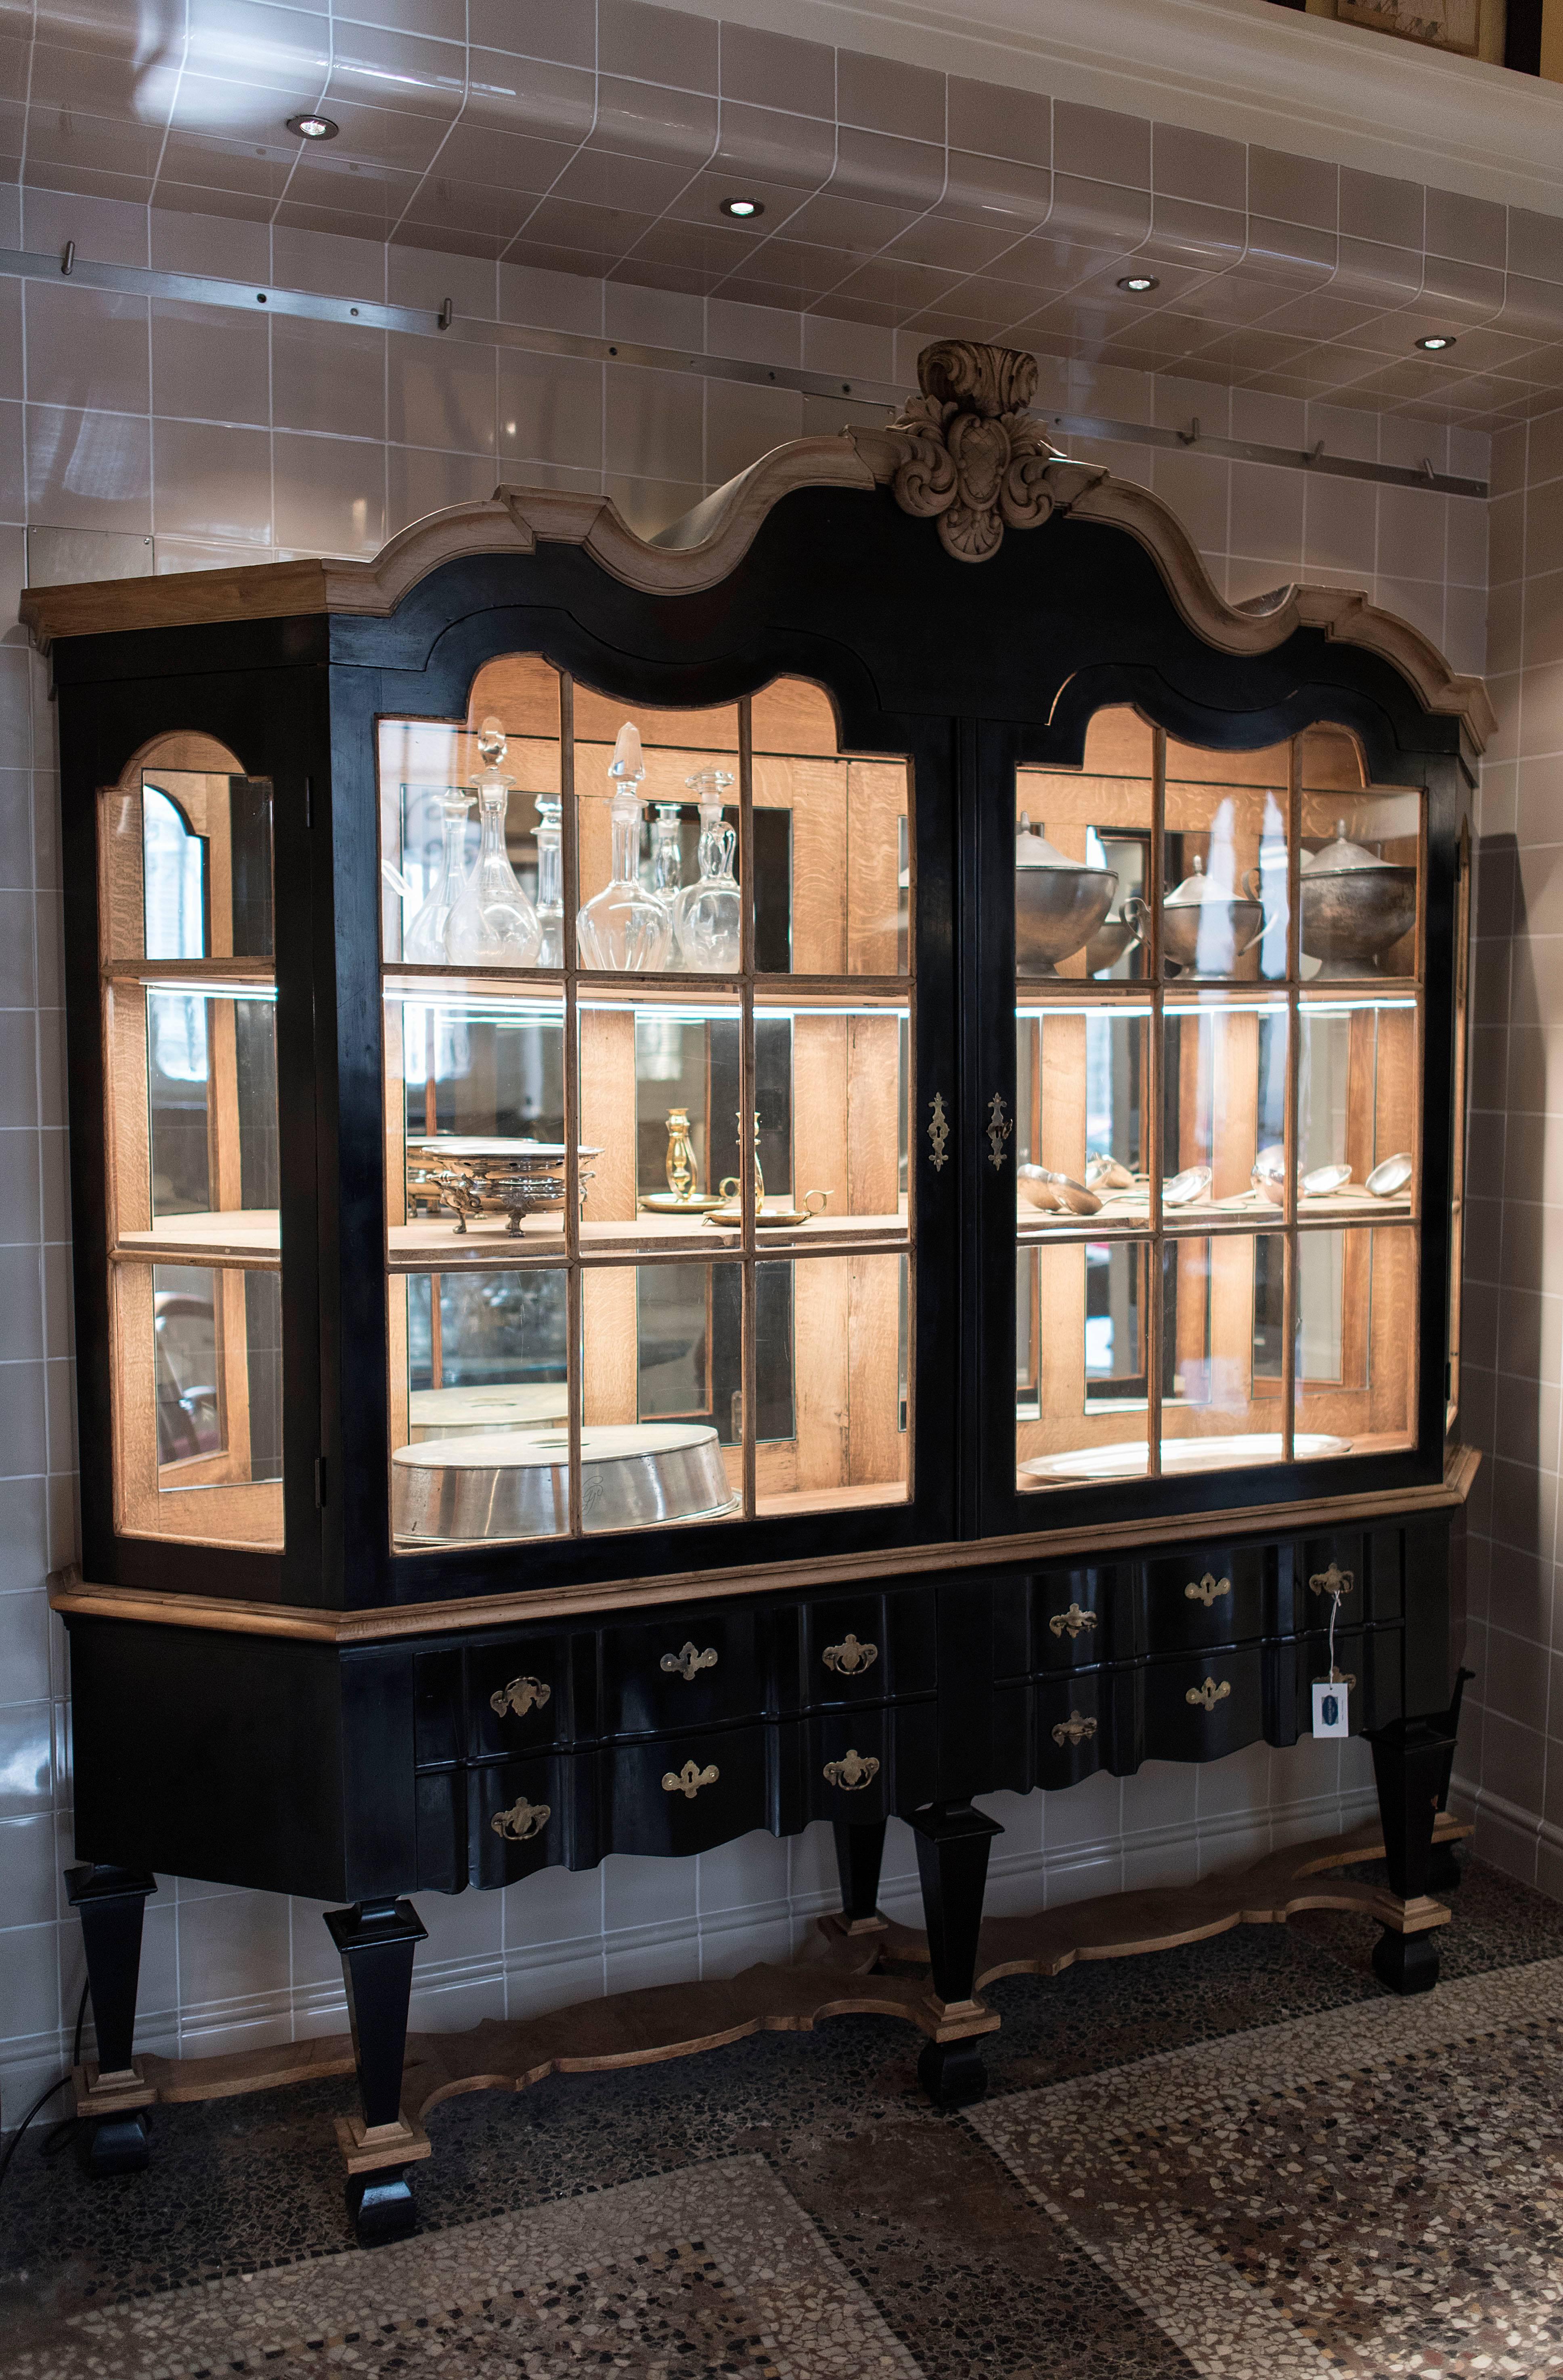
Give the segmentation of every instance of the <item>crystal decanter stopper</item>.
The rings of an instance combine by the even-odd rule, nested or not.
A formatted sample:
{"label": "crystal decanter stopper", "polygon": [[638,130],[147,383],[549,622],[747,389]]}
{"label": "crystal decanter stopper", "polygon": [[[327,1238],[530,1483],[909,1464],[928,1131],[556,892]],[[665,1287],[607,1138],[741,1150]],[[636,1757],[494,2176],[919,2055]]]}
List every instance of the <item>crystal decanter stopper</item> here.
{"label": "crystal decanter stopper", "polygon": [[449,786],[442,796],[443,843],[440,867],[434,888],[407,928],[404,943],[404,958],[407,963],[442,965],[446,964],[445,929],[452,912],[461,898],[466,880],[464,854],[471,796],[464,787]]}
{"label": "crystal decanter stopper", "polygon": [[505,848],[505,820],[513,777],[499,768],[508,747],[502,722],[492,717],[483,720],[477,740],[480,756],[489,764],[478,782],[481,838],[478,859],[459,900],[453,906],[445,927],[445,952],[453,963],[495,966],[530,966],[537,964],[541,931],[537,912],[513,872]]}
{"label": "crystal decanter stopper", "polygon": [[734,782],[730,773],[713,767],[701,771],[686,781],[697,796],[702,824],[698,849],[701,879],[680,895],[676,911],[677,933],[683,965],[694,971],[736,974],[740,964],[740,892],[732,870],[736,838],[732,827],[721,822],[722,796]]}
{"label": "crystal decanter stopper", "polygon": [[612,805],[612,868],[611,882],[580,908],[577,922],[580,965],[593,970],[659,969],[666,965],[672,942],[671,922],[663,904],[641,885],[638,876],[640,823],[644,803],[636,788],[645,772],[638,731],[628,722],[621,728],[609,774],[614,789]]}
{"label": "crystal decanter stopper", "polygon": [[540,795],[535,797],[539,821],[536,835],[539,861],[537,910],[541,931],[537,962],[542,967],[558,968],[563,966],[563,915],[562,843],[562,797],[558,795]]}

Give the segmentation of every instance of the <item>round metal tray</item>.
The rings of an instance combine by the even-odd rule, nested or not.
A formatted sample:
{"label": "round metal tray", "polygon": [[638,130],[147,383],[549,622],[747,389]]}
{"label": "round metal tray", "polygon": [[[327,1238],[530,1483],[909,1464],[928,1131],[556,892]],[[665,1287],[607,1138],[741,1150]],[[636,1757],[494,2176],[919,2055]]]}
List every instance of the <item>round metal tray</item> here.
{"label": "round metal tray", "polygon": [[[1162,1441],[1162,1473],[1197,1471],[1280,1461],[1282,1441],[1279,1433],[1198,1436]],[[1017,1467],[1024,1474],[1042,1479],[1111,1478],[1145,1475],[1148,1444],[1142,1439],[1086,1448],[1022,1461]],[[1349,1439],[1299,1431],[1294,1437],[1294,1459],[1316,1459],[1351,1452],[1351,1443]]]}
{"label": "round metal tray", "polygon": [[[563,1533],[568,1525],[568,1439],[563,1427],[484,1431],[453,1439],[433,1439],[395,1450],[392,1458],[393,1531],[403,1544],[508,1540]],[[624,1528],[719,1517],[741,1507],[728,1481],[716,1432],[705,1425],[669,1423],[587,1427],[581,1437],[583,1522],[588,1530]]]}
{"label": "round metal tray", "polygon": [[564,1381],[527,1384],[455,1387],[411,1391],[409,1398],[409,1437],[414,1445],[429,1439],[461,1438],[483,1431],[563,1423],[567,1415],[567,1390]]}

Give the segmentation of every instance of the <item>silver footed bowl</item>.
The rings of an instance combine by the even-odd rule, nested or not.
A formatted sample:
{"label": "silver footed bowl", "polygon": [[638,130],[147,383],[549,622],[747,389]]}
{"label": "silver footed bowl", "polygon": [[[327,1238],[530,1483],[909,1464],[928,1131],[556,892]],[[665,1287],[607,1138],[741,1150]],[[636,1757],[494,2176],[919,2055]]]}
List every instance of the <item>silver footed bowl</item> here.
{"label": "silver footed bowl", "polygon": [[[400,1543],[498,1541],[561,1534],[568,1528],[568,1435],[564,1427],[493,1429],[459,1438],[433,1438],[395,1450],[392,1458],[392,1512],[394,1532]],[[664,1423],[584,1427],[581,1435],[582,1517],[587,1530],[636,1527],[675,1521],[711,1519],[742,1508],[729,1483],[715,1429],[699,1424]]]}
{"label": "silver footed bowl", "polygon": [[1024,866],[1015,869],[1016,971],[1023,978],[1054,975],[1059,962],[1086,948],[1101,928],[1118,889],[1116,871],[1076,867]]}
{"label": "silver footed bowl", "polygon": [[1236,894],[1224,898],[1211,896],[1181,904],[1164,900],[1162,913],[1162,945],[1164,956],[1187,972],[1214,976],[1231,974],[1238,960],[1256,943],[1264,930],[1265,910],[1258,901]]}
{"label": "silver footed bowl", "polygon": [[1129,917],[1121,914],[1117,917],[1108,916],[1085,946],[1087,974],[1096,975],[1105,973],[1142,940],[1142,928]]}
{"label": "silver footed bowl", "polygon": [[1382,864],[1366,868],[1302,871],[1300,877],[1301,942],[1303,954],[1319,961],[1327,972],[1340,977],[1371,977],[1379,973],[1378,960],[1413,928],[1416,913],[1416,868],[1410,866]]}

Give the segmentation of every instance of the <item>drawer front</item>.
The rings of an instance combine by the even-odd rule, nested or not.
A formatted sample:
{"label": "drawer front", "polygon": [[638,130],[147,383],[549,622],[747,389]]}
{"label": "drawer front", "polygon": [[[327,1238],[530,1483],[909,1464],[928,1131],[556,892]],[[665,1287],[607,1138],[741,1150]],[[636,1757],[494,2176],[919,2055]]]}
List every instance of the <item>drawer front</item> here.
{"label": "drawer front", "polygon": [[891,1594],[866,1594],[806,1604],[801,1609],[802,1698],[804,1707],[846,1706],[933,1691],[937,1679],[935,1599],[932,1589],[909,1589]]}
{"label": "drawer front", "polygon": [[466,1822],[466,1779],[462,1771],[454,1767],[419,1773],[414,1781],[418,1888],[450,1893],[461,1891],[467,1882]]}
{"label": "drawer front", "polygon": [[527,1754],[571,1741],[576,1731],[571,1686],[571,1638],[563,1633],[522,1637],[469,1647],[466,1654],[466,1742],[469,1759]]}
{"label": "drawer front", "polygon": [[762,1716],[767,1702],[755,1612],[749,1609],[695,1619],[672,1610],[651,1624],[602,1629],[600,1638],[601,1732],[610,1736],[705,1728],[721,1721]]}
{"label": "drawer front", "polygon": [[1135,1572],[1130,1564],[1108,1564],[1046,1572],[1032,1579],[1030,1670],[1039,1674],[1076,1670],[1131,1656],[1133,1649],[1133,1598]]}
{"label": "drawer front", "polygon": [[1257,1645],[1235,1652],[1215,1652],[1207,1657],[1147,1664],[1141,1677],[1144,1715],[1141,1737],[1143,1757],[1181,1762],[1201,1762],[1224,1756],[1264,1736],[1263,1654]]}
{"label": "drawer front", "polygon": [[[1368,1728],[1381,1726],[1402,1714],[1402,1633],[1397,1628],[1351,1631],[1338,1626],[1335,1642],[1334,1670],[1349,1682],[1348,1715],[1351,1734],[1359,1734]],[[1297,1726],[1300,1734],[1313,1731],[1312,1684],[1331,1675],[1327,1634],[1312,1633],[1300,1642],[1297,1670]]]}
{"label": "drawer front", "polygon": [[1333,1587],[1340,1587],[1337,1630],[1362,1626],[1369,1617],[1370,1585],[1367,1545],[1362,1533],[1345,1532],[1298,1540],[1293,1549],[1294,1577],[1294,1624],[1297,1632],[1310,1633],[1328,1628]]}
{"label": "drawer front", "polygon": [[459,1647],[419,1653],[414,1662],[414,1730],[415,1761],[418,1768],[453,1764],[462,1756],[463,1662]]}
{"label": "drawer front", "polygon": [[563,1864],[567,1858],[573,1815],[567,1805],[576,1762],[569,1755],[547,1755],[497,1763],[466,1771],[469,1869],[472,1884],[490,1888],[508,1885],[551,1864]]}
{"label": "drawer front", "polygon": [[675,1742],[624,1744],[597,1753],[604,1848],[643,1855],[682,1856],[709,1849],[771,1824],[770,1730],[757,1726],[683,1737]]}
{"label": "drawer front", "polygon": [[1026,1794],[1037,1784],[1033,1740],[1034,1712],[1034,1688],[1027,1683],[997,1686],[993,1696],[994,1789]]}
{"label": "drawer front", "polygon": [[1274,1621],[1266,1622],[1274,1597],[1267,1593],[1273,1560],[1264,1546],[1194,1543],[1174,1554],[1145,1562],[1144,1576],[1145,1649],[1154,1654],[1254,1640],[1274,1630]]}
{"label": "drawer front", "polygon": [[937,1724],[934,1706],[930,1703],[900,1708],[823,1715],[803,1723],[797,1736],[803,1768],[801,1816],[861,1823],[915,1808],[934,1798],[937,1783]]}
{"label": "drawer front", "polygon": [[1053,1790],[1065,1788],[1097,1771],[1107,1763],[1111,1672],[1091,1671],[1072,1677],[1040,1680],[1035,1687],[1035,1781],[1038,1786]]}

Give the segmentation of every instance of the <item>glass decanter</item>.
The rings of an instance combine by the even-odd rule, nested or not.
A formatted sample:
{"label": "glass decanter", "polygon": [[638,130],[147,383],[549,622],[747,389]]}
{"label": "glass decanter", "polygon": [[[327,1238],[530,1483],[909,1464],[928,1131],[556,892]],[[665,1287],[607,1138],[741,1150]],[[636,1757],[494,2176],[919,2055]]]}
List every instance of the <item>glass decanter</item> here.
{"label": "glass decanter", "polygon": [[638,875],[640,828],[644,802],[636,788],[645,772],[638,731],[627,722],[621,729],[608,774],[615,788],[612,804],[612,865],[611,882],[582,906],[576,921],[580,965],[593,970],[658,969],[665,966],[672,943],[671,921],[662,903],[641,885]]}
{"label": "glass decanter", "polygon": [[675,962],[677,901],[682,888],[681,804],[658,802],[653,830],[652,892],[668,912],[675,948],[670,948],[669,964]]}
{"label": "glass decanter", "polygon": [[505,820],[513,777],[499,768],[508,746],[502,722],[492,717],[483,720],[477,739],[479,755],[489,764],[478,782],[481,838],[478,858],[461,895],[451,910],[445,928],[445,953],[452,963],[492,966],[530,966],[537,964],[541,931],[537,912],[513,872],[505,847]]}
{"label": "glass decanter", "polygon": [[693,971],[735,974],[740,966],[740,892],[732,870],[736,838],[732,827],[721,822],[722,796],[734,782],[731,774],[713,767],[701,771],[686,781],[697,800],[701,822],[698,854],[701,871],[700,880],[681,892],[675,913],[677,936],[683,965]]}
{"label": "glass decanter", "polygon": [[452,912],[461,897],[466,885],[465,847],[467,820],[472,797],[464,787],[448,786],[442,797],[443,844],[440,868],[433,890],[415,916],[406,932],[403,956],[407,963],[442,965],[446,963],[445,928]]}
{"label": "glass decanter", "polygon": [[563,965],[563,917],[562,844],[562,797],[558,795],[540,795],[535,797],[539,821],[536,837],[539,858],[537,909],[540,930],[537,965],[556,969]]}

